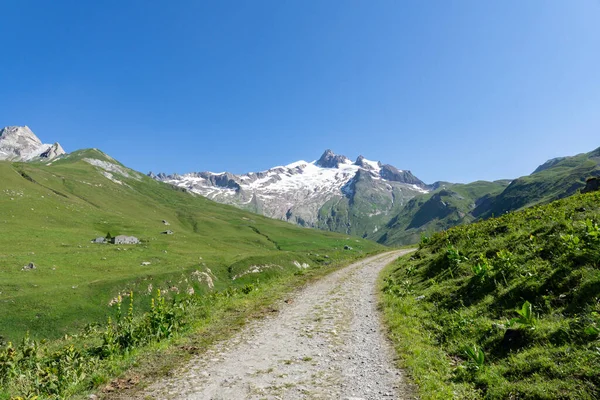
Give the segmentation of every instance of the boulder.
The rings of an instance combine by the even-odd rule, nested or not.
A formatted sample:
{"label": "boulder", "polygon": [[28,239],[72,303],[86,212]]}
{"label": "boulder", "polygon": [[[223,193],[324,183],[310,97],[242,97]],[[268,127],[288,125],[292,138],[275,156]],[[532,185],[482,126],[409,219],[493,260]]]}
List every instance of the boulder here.
{"label": "boulder", "polygon": [[585,188],[581,189],[581,193],[586,193],[600,190],[600,178],[596,177],[592,177],[592,178],[587,179]]}
{"label": "boulder", "polygon": [[140,243],[139,239],[133,236],[132,236],[119,235],[112,238],[111,237],[111,242],[114,244],[138,244]]}
{"label": "boulder", "polygon": [[34,263],[32,262],[31,261],[28,265],[24,266],[23,266],[22,270],[31,270],[36,269],[36,267]]}

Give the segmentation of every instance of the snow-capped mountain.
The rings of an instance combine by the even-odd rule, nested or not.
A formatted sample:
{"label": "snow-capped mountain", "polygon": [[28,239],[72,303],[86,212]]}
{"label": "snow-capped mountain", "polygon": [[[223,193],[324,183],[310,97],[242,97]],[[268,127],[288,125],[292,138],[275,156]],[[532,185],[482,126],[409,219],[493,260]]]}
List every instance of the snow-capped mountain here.
{"label": "snow-capped mountain", "polygon": [[218,202],[230,204],[275,218],[307,226],[367,236],[375,231],[385,222],[387,217],[415,195],[428,192],[429,188],[409,171],[400,170],[390,165],[368,160],[361,156],[354,162],[342,155],[337,155],[327,149],[318,160],[310,162],[301,160],[284,166],[277,166],[266,171],[239,175],[229,173],[195,172],[182,175],[148,174],[154,178],[183,188]]}
{"label": "snow-capped mountain", "polygon": [[65,152],[59,143],[49,144],[43,144],[37,136],[26,126],[8,126],[0,130],[0,160],[17,161],[51,160],[61,155],[65,154]]}

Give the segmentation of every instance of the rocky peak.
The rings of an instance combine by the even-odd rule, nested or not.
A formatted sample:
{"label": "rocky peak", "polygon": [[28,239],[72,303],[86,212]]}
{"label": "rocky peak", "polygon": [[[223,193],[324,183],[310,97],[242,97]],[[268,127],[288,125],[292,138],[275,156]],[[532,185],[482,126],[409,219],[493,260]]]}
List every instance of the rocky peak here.
{"label": "rocky peak", "polygon": [[4,128],[0,129],[0,160],[19,161],[29,161],[42,158],[46,160],[50,160],[66,153],[59,143],[49,144],[43,144],[37,136],[26,126],[9,126]]}
{"label": "rocky peak", "polygon": [[317,166],[324,168],[338,168],[340,164],[349,164],[350,160],[346,157],[342,155],[337,155],[329,149],[327,149],[316,163]]}
{"label": "rocky peak", "polygon": [[413,175],[410,171],[400,170],[388,164],[384,164],[386,165],[381,166],[380,176],[384,179],[391,181],[400,182],[410,184],[414,184],[421,187],[426,187],[425,183]]}
{"label": "rocky peak", "polygon": [[66,154],[66,153],[60,144],[56,142],[52,145],[45,151],[39,155],[39,157],[47,159],[53,159],[61,155]]}
{"label": "rocky peak", "polygon": [[359,155],[355,163],[354,164],[364,169],[369,170],[379,170],[377,169],[381,167],[381,162],[375,162],[367,160],[366,158],[361,155]]}

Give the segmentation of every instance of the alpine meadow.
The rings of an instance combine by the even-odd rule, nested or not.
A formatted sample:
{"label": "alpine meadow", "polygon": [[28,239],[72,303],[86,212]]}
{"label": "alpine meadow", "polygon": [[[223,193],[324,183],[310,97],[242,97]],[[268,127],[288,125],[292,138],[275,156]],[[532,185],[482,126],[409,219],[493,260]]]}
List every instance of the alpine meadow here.
{"label": "alpine meadow", "polygon": [[0,256],[0,400],[600,400],[600,32],[600,0],[376,1],[263,0],[259,1],[27,1],[0,1]]}

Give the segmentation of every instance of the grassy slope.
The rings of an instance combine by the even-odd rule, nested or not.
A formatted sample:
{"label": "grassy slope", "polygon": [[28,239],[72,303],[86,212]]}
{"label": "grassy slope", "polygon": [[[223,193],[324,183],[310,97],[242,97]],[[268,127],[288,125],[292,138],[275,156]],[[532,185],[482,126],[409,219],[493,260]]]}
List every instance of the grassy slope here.
{"label": "grassy slope", "polygon": [[[421,244],[417,253],[396,263],[386,271],[383,300],[386,320],[396,347],[420,388],[422,399],[466,398],[591,399],[600,397],[600,234],[600,192],[578,195],[543,206],[538,206],[474,224],[458,227],[436,234]],[[531,317],[515,321],[526,302],[532,305]],[[467,348],[477,355],[480,348],[484,359],[468,356]]]}
{"label": "grassy slope", "polygon": [[586,179],[592,176],[600,176],[600,147],[592,152],[550,160],[538,168],[533,174],[510,181],[506,180],[493,182],[479,181],[464,185],[444,183],[441,188],[432,193],[414,198],[389,221],[386,227],[368,236],[381,243],[391,245],[417,243],[422,233],[439,231],[450,227],[480,219],[484,219],[538,204],[545,204],[572,195],[585,186]]}
{"label": "grassy slope", "polygon": [[502,193],[495,197],[490,205],[481,207],[475,211],[476,216],[483,218],[500,215],[508,211],[512,211],[536,204],[542,204],[572,195],[585,186],[586,179],[591,176],[600,176],[600,148],[591,152],[563,158],[556,162],[550,161],[545,164],[543,169],[530,175],[515,179]]}
{"label": "grassy slope", "polygon": [[[49,165],[0,162],[0,264],[0,335],[5,338],[18,338],[28,331],[35,337],[57,337],[91,322],[104,320],[111,311],[107,303],[119,293],[134,290],[145,295],[137,296],[141,308],[148,306],[147,289],[151,283],[155,289],[176,287],[183,292],[192,287],[199,293],[210,291],[205,284],[191,276],[191,272],[211,270],[215,277],[215,290],[296,271],[292,261],[317,265],[354,257],[381,248],[370,242],[341,235],[300,228],[196,197],[127,169],[130,178],[113,173],[123,184],[114,183],[101,174],[103,170],[86,163],[83,158],[100,159],[119,165],[116,161],[96,150],[84,150]],[[104,236],[109,232],[113,235],[122,234],[135,235],[143,241],[142,245],[123,246],[90,244],[90,240],[97,236]],[[260,275],[251,274],[232,282],[232,276],[255,264],[279,265]],[[32,261],[38,266],[33,272],[20,269]],[[159,233],[168,228],[174,230],[175,235],[163,235]],[[351,244],[354,251],[343,251],[344,244]],[[172,224],[167,227],[162,224],[163,218]],[[145,261],[152,262],[145,267],[140,264]]]}
{"label": "grassy slope", "polygon": [[497,195],[508,185],[508,181],[497,181],[493,182],[477,181],[469,184],[446,184],[441,188],[431,193],[415,197],[381,230],[370,236],[381,243],[393,245],[412,243],[418,242],[421,235],[442,230],[459,224],[471,222],[475,219],[471,214],[478,204],[485,203],[489,196]]}

